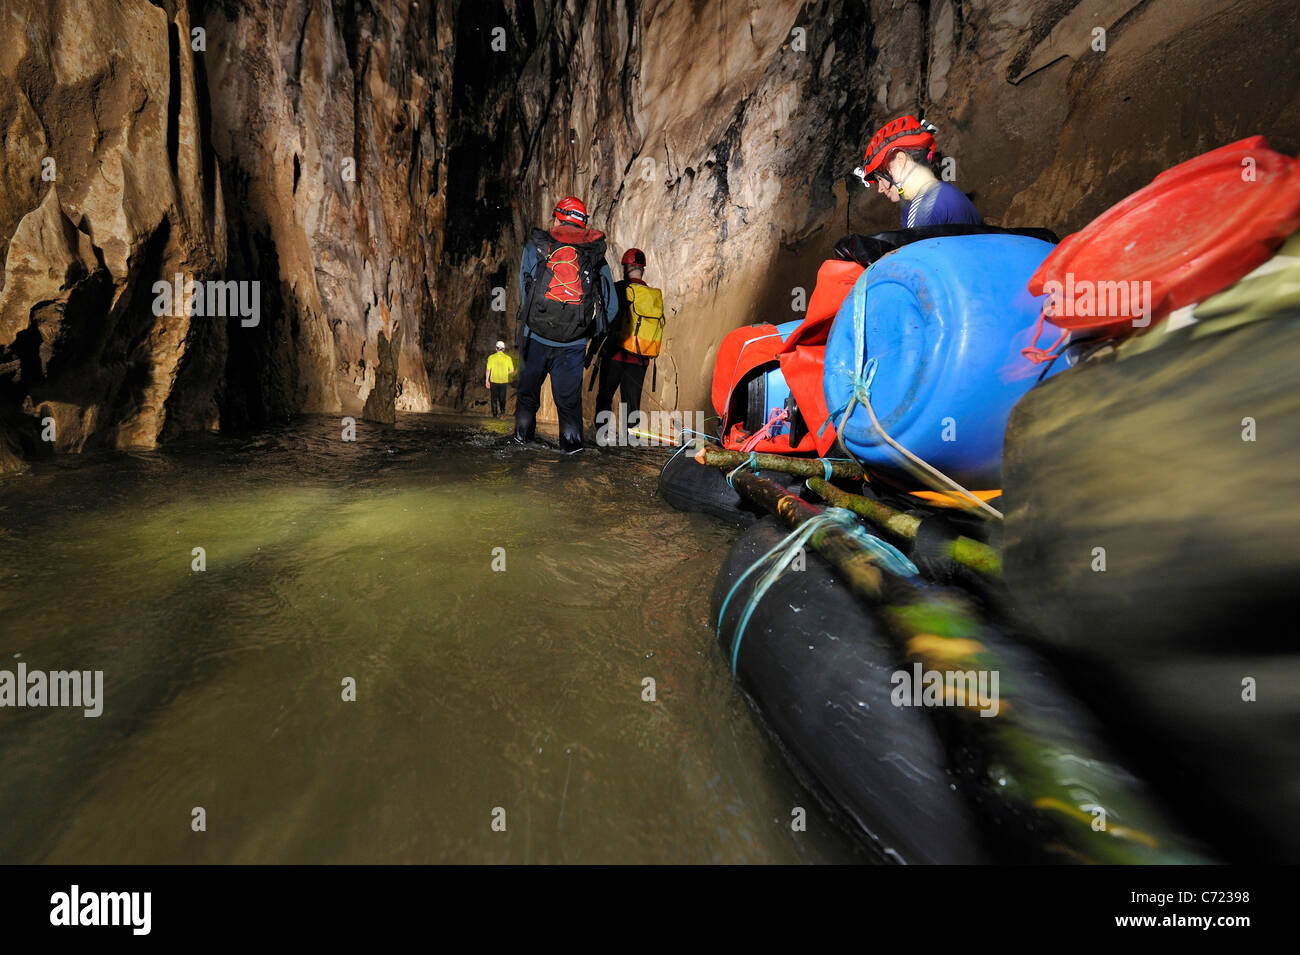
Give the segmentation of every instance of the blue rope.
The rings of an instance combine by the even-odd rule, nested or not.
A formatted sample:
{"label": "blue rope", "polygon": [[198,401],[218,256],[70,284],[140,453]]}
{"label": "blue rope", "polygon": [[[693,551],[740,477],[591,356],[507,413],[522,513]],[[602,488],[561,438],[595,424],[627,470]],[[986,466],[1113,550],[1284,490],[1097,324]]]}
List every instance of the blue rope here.
{"label": "blue rope", "polygon": [[[861,371],[857,372],[849,398],[835,410],[829,414],[819,430],[818,435],[820,437],[826,426],[837,417],[844,415],[855,402],[862,403],[869,399],[871,386],[879,361],[874,357],[869,360]],[[841,420],[839,429],[842,434],[845,421]]]}
{"label": "blue rope", "polygon": [[918,568],[899,550],[878,537],[869,533],[861,524],[855,521],[852,527],[847,530],[848,535],[870,553],[872,559],[884,569],[898,576],[913,577],[919,574]]}
{"label": "blue rope", "polygon": [[720,608],[716,628],[721,632],[723,618],[732,598],[743,581],[770,559],[773,563],[756,583],[748,598],[738,623],[732,647],[731,666],[733,678],[736,674],[739,650],[745,629],[754,611],[772,585],[780,576],[815,532],[828,524],[838,525],[853,539],[862,545],[876,562],[885,569],[900,576],[917,576],[918,570],[898,549],[867,533],[852,511],[836,507],[827,507],[821,513],[802,524],[763,555],[734,582]]}
{"label": "blue rope", "polygon": [[747,601],[738,624],[732,647],[731,666],[733,677],[736,673],[739,650],[746,626],[755,608],[777,577],[793,560],[808,538],[829,520],[824,510],[820,515],[806,522],[784,538],[763,555],[734,582],[720,608],[717,627],[721,631],[723,617],[730,602],[740,585],[744,581],[766,562],[775,558],[773,566],[756,584]]}
{"label": "blue rope", "polygon": [[820,437],[828,423],[843,415],[837,430],[843,439],[844,428],[851,408],[856,403],[865,403],[869,400],[871,384],[877,367],[877,360],[874,356],[864,366],[865,342],[865,301],[866,295],[864,290],[863,294],[854,296],[853,319],[854,353],[854,374],[852,387],[849,399],[842,405],[830,414],[819,430],[818,435]]}
{"label": "blue rope", "polygon": [[691,434],[709,441],[713,441],[721,443],[719,438],[713,435],[696,431],[693,429],[687,428],[683,428],[679,431],[679,435]]}
{"label": "blue rope", "polygon": [[756,459],[756,452],[751,451],[748,460],[744,461],[729,473],[726,479],[729,486],[734,490],[732,479],[735,474],[743,468],[747,466],[753,471],[757,472],[759,470]]}
{"label": "blue rope", "polygon": [[[683,436],[689,434],[709,440],[720,442],[718,438],[704,433],[698,432],[693,429],[684,428],[679,431],[679,435]],[[666,468],[671,464],[676,457],[691,446],[689,442],[684,442],[668,460],[661,469],[661,475]]]}
{"label": "blue rope", "polygon": [[686,444],[683,444],[668,460],[661,469],[661,472],[669,466],[675,458],[690,447],[690,443]]}
{"label": "blue rope", "polygon": [[819,436],[828,424],[837,417],[844,416],[839,425],[838,429],[841,436],[848,416],[847,412],[854,403],[863,403],[870,398],[871,385],[878,366],[878,360],[873,357],[861,369],[856,371],[852,389],[849,399],[829,415],[819,431]]}

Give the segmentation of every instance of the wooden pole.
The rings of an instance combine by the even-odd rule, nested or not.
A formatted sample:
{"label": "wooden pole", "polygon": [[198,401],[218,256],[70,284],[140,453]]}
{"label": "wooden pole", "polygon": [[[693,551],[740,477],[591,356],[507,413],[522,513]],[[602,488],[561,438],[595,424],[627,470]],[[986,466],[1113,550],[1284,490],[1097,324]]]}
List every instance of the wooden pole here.
{"label": "wooden pole", "polygon": [[[759,469],[773,470],[798,476],[810,477],[815,476],[824,478],[826,473],[821,458],[796,458],[778,454],[756,453],[753,461]],[[751,453],[727,450],[706,445],[694,456],[698,463],[713,467],[733,469],[749,462]],[[862,468],[852,462],[830,461],[831,476],[844,479],[861,479],[863,474]]]}

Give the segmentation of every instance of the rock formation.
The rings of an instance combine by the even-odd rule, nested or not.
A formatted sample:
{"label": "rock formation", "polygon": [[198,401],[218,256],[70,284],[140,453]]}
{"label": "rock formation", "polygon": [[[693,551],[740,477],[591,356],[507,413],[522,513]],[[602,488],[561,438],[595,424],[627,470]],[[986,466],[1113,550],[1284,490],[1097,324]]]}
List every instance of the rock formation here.
{"label": "rock formation", "polygon": [[[822,0],[812,3],[568,0],[0,0],[6,42],[0,45],[0,260],[0,470],[27,456],[99,446],[148,447],[188,430],[253,427],[304,411],[393,420],[395,413],[482,403],[481,367],[495,340],[513,336],[520,240],[563,193],[579,194],[610,237],[612,262],[631,244],[649,253],[649,281],[663,287],[672,321],[650,408],[704,409],[715,344],[727,329],[752,321],[797,319],[798,287],[810,292],[817,264],[839,234],[893,225],[898,211],[849,177],[873,126],[900,112],[921,112],[937,124],[958,181],[991,221],[1072,231],[1171,164],[1248,133],[1266,133],[1278,149],[1300,151],[1300,89],[1291,66],[1300,31],[1295,5],[1267,0],[1011,0]],[[259,284],[260,320],[158,312],[154,286],[182,279]]]}

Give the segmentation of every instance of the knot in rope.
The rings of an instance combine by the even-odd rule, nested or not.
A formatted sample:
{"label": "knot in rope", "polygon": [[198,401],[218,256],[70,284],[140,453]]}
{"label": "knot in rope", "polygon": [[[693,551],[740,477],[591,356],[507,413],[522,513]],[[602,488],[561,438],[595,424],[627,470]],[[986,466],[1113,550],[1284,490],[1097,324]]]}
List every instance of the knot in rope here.
{"label": "knot in rope", "polygon": [[751,471],[757,472],[759,469],[757,462],[756,452],[750,451],[748,459],[729,472],[726,479],[729,487],[734,490],[734,485],[732,481],[733,476],[739,471],[745,467],[749,467]]}

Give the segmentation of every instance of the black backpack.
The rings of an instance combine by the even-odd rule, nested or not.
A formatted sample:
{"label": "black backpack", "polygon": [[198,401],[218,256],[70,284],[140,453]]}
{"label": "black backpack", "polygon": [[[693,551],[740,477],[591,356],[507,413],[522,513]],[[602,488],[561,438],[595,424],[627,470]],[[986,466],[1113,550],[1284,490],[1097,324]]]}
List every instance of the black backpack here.
{"label": "black backpack", "polygon": [[1050,230],[1039,228],[1006,228],[982,224],[941,224],[880,232],[870,236],[855,234],[844,236],[835,243],[832,254],[836,259],[853,262],[868,267],[884,255],[912,242],[934,238],[983,234],[1017,234],[1039,239],[1054,244],[1059,242],[1058,236]]}
{"label": "black backpack", "polygon": [[535,229],[530,237],[539,258],[531,275],[525,278],[525,292],[519,325],[534,334],[555,342],[566,343],[590,337],[593,327],[603,308],[603,293],[600,271],[605,262],[606,240],[604,234],[591,230],[580,230],[593,237],[586,242],[565,242],[543,229]]}

